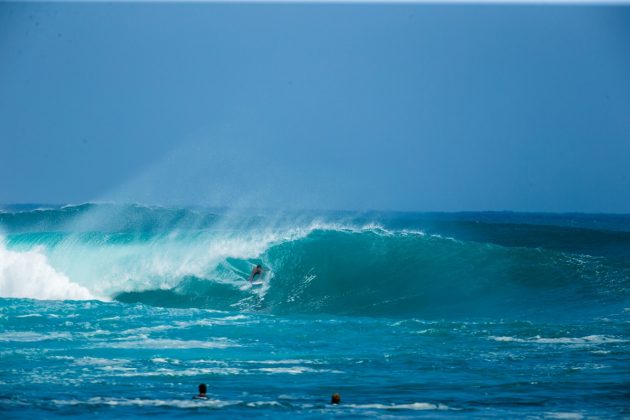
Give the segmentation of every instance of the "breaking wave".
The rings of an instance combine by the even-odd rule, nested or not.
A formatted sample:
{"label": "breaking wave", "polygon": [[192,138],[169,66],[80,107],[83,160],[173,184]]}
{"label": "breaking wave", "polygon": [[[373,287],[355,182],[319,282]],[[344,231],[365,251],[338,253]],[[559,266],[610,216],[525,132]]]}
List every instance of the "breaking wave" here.
{"label": "breaking wave", "polygon": [[[362,315],[494,315],[508,311],[526,313],[559,313],[586,305],[604,305],[627,302],[630,282],[630,266],[626,259],[610,255],[592,255],[542,247],[510,246],[492,241],[464,240],[415,228],[392,228],[373,223],[303,221],[292,223],[267,223],[264,229],[258,228],[261,218],[251,217],[237,226],[217,222],[219,216],[178,210],[137,208],[127,209],[96,207],[96,212],[115,211],[116,218],[109,215],[107,229],[93,223],[103,217],[90,208],[69,208],[3,214],[5,236],[0,241],[0,295],[4,297],[46,299],[99,299],[171,307],[199,307],[224,310],[260,311],[274,313],[328,313]],[[247,280],[253,264],[262,264],[265,271],[262,286],[249,287]],[[630,244],[627,232],[616,232],[623,248]],[[71,219],[66,213],[78,214],[82,217]],[[521,233],[527,226],[519,225]]]}

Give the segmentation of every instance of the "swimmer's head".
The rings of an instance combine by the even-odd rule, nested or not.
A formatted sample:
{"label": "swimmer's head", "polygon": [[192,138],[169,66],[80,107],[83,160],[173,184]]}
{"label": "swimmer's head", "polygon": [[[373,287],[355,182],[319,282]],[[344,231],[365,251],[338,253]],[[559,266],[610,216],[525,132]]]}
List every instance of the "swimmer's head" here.
{"label": "swimmer's head", "polygon": [[256,268],[262,268],[262,266],[261,265],[257,265]]}
{"label": "swimmer's head", "polygon": [[335,404],[334,405],[340,404],[340,394],[336,393],[334,393],[331,397],[331,404]]}
{"label": "swimmer's head", "polygon": [[207,390],[207,388],[206,384],[202,383],[198,385],[199,393],[199,394],[204,395],[202,394],[206,394]]}

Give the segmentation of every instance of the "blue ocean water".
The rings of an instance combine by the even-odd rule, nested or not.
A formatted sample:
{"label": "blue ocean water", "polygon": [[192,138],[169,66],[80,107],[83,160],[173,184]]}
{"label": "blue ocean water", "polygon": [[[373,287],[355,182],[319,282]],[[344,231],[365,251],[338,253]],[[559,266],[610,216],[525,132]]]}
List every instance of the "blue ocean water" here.
{"label": "blue ocean water", "polygon": [[[487,213],[420,213],[264,212],[106,204],[86,204],[73,206],[5,206],[0,215],[0,415],[5,418],[72,416],[128,417],[141,415],[241,417],[365,417],[630,418],[630,216],[616,215]],[[262,285],[252,287],[246,280],[255,264],[264,266]],[[191,400],[199,383],[208,383],[208,400]],[[341,405],[329,405],[331,393],[341,394]]]}

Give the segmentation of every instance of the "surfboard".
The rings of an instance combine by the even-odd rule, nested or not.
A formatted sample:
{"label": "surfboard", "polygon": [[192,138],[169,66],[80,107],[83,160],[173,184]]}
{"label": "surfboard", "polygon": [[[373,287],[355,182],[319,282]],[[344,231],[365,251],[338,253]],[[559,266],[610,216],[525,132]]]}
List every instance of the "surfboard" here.
{"label": "surfboard", "polygon": [[262,281],[255,281],[253,282],[248,282],[241,286],[239,289],[243,291],[253,288],[255,286],[259,286],[264,284],[264,282]]}

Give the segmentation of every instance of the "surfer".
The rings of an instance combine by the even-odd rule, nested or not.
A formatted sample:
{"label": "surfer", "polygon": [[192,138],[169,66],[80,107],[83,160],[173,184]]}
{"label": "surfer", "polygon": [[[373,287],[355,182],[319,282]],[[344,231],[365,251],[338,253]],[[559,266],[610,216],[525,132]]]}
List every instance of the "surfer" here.
{"label": "surfer", "polygon": [[206,394],[207,392],[207,388],[206,384],[202,383],[198,385],[199,394],[193,397],[193,399],[208,399],[208,398]]}
{"label": "surfer", "polygon": [[249,279],[250,282],[253,282],[255,277],[258,275],[262,276],[263,271],[261,265],[255,265],[257,266],[253,268],[250,276]]}

